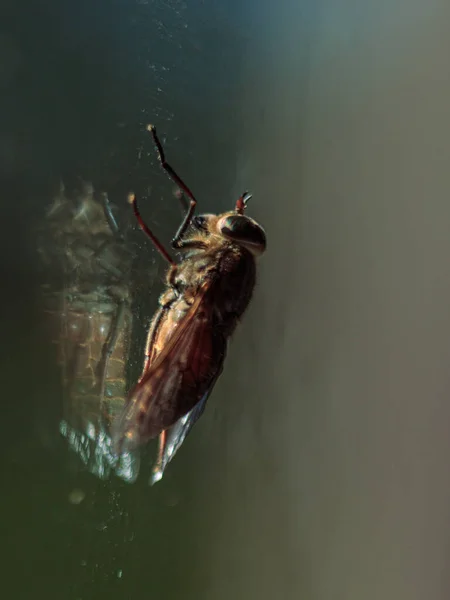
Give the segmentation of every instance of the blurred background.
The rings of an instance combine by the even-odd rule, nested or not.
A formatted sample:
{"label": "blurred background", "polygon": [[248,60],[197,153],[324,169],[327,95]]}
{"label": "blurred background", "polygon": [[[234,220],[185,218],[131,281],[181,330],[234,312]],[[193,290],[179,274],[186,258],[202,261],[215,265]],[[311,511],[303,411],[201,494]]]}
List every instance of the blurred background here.
{"label": "blurred background", "polygon": [[[0,91],[1,264],[2,495],[2,590],[9,598],[125,599],[160,598],[349,600],[448,598],[450,468],[450,268],[449,204],[450,120],[450,5],[439,0],[358,3],[346,1],[158,0],[4,1],[0,9]],[[107,192],[133,258],[133,279],[124,284],[129,305],[127,377],[136,378],[141,367],[145,330],[160,291],[163,266],[148,242],[129,223],[126,196],[131,189],[142,197],[142,212],[168,240],[180,220],[172,183],[160,171],[145,124],[156,123],[169,157],[208,212],[228,209],[244,188],[253,192],[250,214],[267,228],[268,244],[252,306],[233,340],[225,370],[203,416],[157,487],[147,486],[155,444],[141,454],[141,474],[133,485],[112,473],[102,479],[93,475],[59,431],[67,407],[58,349],[61,313],[50,310],[43,286],[64,286],[52,241],[61,229],[48,218],[62,191],[81,209],[89,181],[97,192]]]}

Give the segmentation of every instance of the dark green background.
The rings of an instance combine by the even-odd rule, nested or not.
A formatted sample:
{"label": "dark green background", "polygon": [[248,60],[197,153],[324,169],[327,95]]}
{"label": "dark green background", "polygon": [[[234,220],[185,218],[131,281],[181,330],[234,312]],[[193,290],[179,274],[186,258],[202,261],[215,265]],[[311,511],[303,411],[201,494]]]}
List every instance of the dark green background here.
{"label": "dark green background", "polygon": [[[118,599],[157,598],[339,600],[447,600],[449,595],[450,417],[450,243],[449,176],[450,152],[449,3],[396,0],[360,3],[329,0],[154,2],[9,2],[0,5],[0,162],[2,217],[0,221],[1,309],[1,592],[8,599]],[[107,189],[119,205],[130,187],[149,198],[148,186],[168,203],[145,211],[168,237],[180,216],[172,203],[172,186],[159,171],[144,125],[156,121],[171,159],[195,191],[206,211],[224,209],[247,187],[254,193],[250,213],[267,227],[268,245],[252,307],[233,341],[226,368],[201,421],[159,485],[149,490],[143,477],[135,486],[99,482],[81,472],[57,432],[61,402],[58,376],[37,303],[38,272],[32,231],[61,175],[68,181],[80,175]],[[77,507],[67,501],[73,488],[83,488],[87,498]],[[142,254],[151,263],[158,259],[143,239]],[[142,298],[143,315],[155,297]]]}

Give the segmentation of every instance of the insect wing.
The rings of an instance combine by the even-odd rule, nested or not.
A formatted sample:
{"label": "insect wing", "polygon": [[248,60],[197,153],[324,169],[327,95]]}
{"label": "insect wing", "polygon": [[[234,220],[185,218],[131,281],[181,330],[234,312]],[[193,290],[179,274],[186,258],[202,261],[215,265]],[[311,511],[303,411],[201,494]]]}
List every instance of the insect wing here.
{"label": "insect wing", "polygon": [[122,414],[113,427],[113,436],[117,454],[127,451],[156,436],[164,429],[170,427],[194,408],[209,388],[222,364],[221,358],[225,351],[225,340],[214,332],[212,325],[212,310],[205,299],[210,283],[206,283],[198,293],[192,305],[161,352],[132,392],[129,401]]}
{"label": "insect wing", "polygon": [[209,388],[202,398],[191,411],[179,419],[167,432],[167,436],[166,441],[161,459],[154,467],[151,481],[152,485],[161,479],[167,466],[181,446],[194,425],[203,413],[208,399],[214,387],[216,382],[222,371],[225,355],[223,355],[220,366],[215,377],[212,381]]}

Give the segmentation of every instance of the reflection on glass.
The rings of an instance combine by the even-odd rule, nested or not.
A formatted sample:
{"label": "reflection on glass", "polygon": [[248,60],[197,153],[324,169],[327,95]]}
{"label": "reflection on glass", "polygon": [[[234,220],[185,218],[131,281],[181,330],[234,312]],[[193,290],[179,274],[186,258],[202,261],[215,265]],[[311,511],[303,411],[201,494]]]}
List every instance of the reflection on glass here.
{"label": "reflection on glass", "polygon": [[91,473],[103,479],[112,473],[129,482],[136,480],[139,468],[139,458],[136,452],[126,452],[117,461],[112,452],[109,431],[111,423],[123,407],[127,391],[126,369],[132,325],[130,273],[133,256],[126,242],[126,231],[122,231],[106,194],[95,193],[92,185],[83,182],[78,189],[69,192],[62,186],[48,209],[40,229],[38,249],[43,265],[46,282],[42,284],[45,310],[50,318],[54,341],[57,345],[64,393],[64,413],[60,425],[60,431]]}

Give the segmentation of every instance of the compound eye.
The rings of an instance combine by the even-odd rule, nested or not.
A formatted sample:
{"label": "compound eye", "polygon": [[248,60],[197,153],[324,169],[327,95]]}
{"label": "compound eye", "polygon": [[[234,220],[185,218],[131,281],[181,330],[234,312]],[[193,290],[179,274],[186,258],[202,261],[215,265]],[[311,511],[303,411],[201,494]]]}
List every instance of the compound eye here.
{"label": "compound eye", "polygon": [[219,222],[220,232],[225,236],[234,241],[248,248],[255,253],[260,253],[264,251],[266,246],[266,236],[264,231],[261,226],[251,219],[242,215],[229,215]]}

